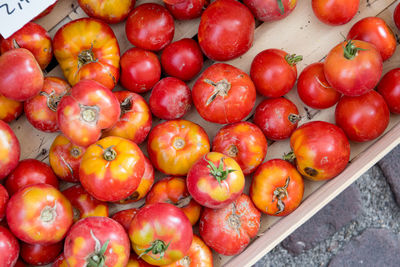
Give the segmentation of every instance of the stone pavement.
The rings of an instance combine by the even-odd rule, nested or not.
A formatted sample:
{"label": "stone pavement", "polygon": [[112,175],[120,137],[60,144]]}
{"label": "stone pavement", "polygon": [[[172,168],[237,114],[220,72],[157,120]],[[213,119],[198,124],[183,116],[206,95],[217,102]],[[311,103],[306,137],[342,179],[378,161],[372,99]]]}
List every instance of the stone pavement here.
{"label": "stone pavement", "polygon": [[324,208],[315,215],[252,267],[279,266],[322,266],[337,267],[347,266],[351,267],[362,266],[400,266],[400,145],[399,145]]}

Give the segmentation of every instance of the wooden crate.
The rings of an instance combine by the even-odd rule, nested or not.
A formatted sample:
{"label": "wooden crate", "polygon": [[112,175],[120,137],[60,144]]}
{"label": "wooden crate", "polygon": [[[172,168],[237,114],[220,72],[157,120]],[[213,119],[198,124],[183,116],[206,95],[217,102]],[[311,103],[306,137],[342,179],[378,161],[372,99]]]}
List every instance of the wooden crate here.
{"label": "wooden crate", "polygon": [[[385,133],[377,140],[364,143],[351,143],[351,162],[339,176],[328,182],[317,182],[305,181],[305,192],[303,201],[299,208],[286,217],[280,218],[263,215],[258,237],[254,239],[244,252],[234,257],[228,257],[214,254],[214,260],[215,266],[250,266],[258,260],[346,188],[400,142],[400,115],[391,115],[390,123]],[[248,73],[253,57],[266,48],[279,48],[291,53],[303,55],[304,60],[298,64],[298,72],[311,63],[322,61],[331,48],[340,42],[354,23],[364,17],[371,16],[378,16],[384,19],[390,26],[397,36],[398,31],[394,24],[392,17],[393,11],[398,2],[393,0],[361,0],[359,11],[353,20],[346,25],[335,27],[328,26],[317,20],[312,11],[310,0],[299,0],[296,9],[286,18],[280,21],[260,24],[256,29],[254,43],[251,49],[241,57],[227,62],[243,70]],[[49,148],[57,133],[49,134],[41,132],[33,128],[24,116],[11,124],[21,144],[21,159],[34,158],[47,162]],[[61,26],[72,20],[86,16],[75,0],[60,0],[53,12],[37,22],[47,29],[52,37]],[[300,124],[313,120],[323,120],[334,123],[334,107],[326,110],[320,111],[307,107],[300,101],[295,88],[285,96],[296,104],[303,118]],[[174,41],[187,37],[190,38],[196,35],[200,18],[189,21],[176,21]],[[207,122],[200,117],[194,108],[184,118],[200,124],[207,132],[211,140],[222,126]],[[281,158],[283,154],[290,151],[289,141],[281,141],[272,143],[269,147],[266,159]],[[112,26],[118,39],[121,50],[121,54],[132,46],[128,41],[125,35],[125,22]],[[384,63],[384,73],[396,67],[400,59],[399,49],[391,59]],[[110,205],[111,213],[124,209],[141,205],[141,202],[129,205]],[[46,75],[64,77],[58,65]],[[162,0],[138,0],[136,6],[146,2],[153,2],[162,3]],[[251,178],[246,179],[246,193],[250,184]],[[204,68],[210,66],[213,62],[209,60],[205,62]],[[264,98],[258,96],[256,105]],[[154,124],[160,123],[158,119],[154,118]],[[145,153],[145,145],[140,146]],[[193,85],[195,79],[188,84]],[[158,172],[157,177],[162,177]]]}

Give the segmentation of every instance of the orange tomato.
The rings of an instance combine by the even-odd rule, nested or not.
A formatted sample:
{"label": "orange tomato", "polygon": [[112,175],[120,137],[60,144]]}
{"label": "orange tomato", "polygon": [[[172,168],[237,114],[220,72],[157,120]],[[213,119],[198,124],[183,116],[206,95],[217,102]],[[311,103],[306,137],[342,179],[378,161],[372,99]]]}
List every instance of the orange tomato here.
{"label": "orange tomato", "polygon": [[113,0],[104,0],[100,1],[96,0],[78,0],[79,5],[85,12],[88,16],[102,20],[108,23],[117,23],[123,21],[128,15],[135,5],[136,0],[119,0],[117,3]]}

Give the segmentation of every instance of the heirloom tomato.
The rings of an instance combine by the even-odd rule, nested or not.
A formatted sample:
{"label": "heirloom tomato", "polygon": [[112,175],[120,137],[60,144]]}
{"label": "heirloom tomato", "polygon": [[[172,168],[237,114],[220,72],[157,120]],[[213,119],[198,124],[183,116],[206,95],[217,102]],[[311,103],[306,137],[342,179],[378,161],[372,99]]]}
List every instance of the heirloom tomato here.
{"label": "heirloom tomato", "polygon": [[57,120],[61,131],[73,144],[86,147],[97,141],[101,135],[101,130],[112,127],[117,121],[121,114],[119,102],[115,95],[109,90],[99,83],[92,80],[82,80],[70,89],[70,93],[62,98],[57,109]]}
{"label": "heirloom tomato", "polygon": [[2,120],[7,123],[11,122],[12,121],[21,115],[23,111],[23,103],[7,98],[4,96],[0,94],[0,120]]}
{"label": "heirloom tomato", "polygon": [[234,66],[222,63],[216,63],[205,70],[197,80],[192,89],[192,95],[194,104],[201,117],[208,121],[221,124],[234,123],[242,120],[250,113],[255,103],[256,95],[256,91],[253,82],[247,74]]}
{"label": "heirloom tomato", "polygon": [[145,162],[143,153],[135,143],[126,139],[119,137],[110,136],[102,139],[87,148],[82,158],[79,170],[79,175],[82,186],[92,195],[99,200],[112,202],[121,200],[129,196],[138,188],[140,181],[143,176],[145,168],[144,166]]}
{"label": "heirloom tomato", "polygon": [[140,209],[132,221],[129,231],[129,235],[133,249],[142,259],[151,264],[156,265],[164,265],[172,263],[184,257],[189,250],[193,236],[192,226],[184,213],[180,209],[169,203],[158,203],[147,205]]}
{"label": "heirloom tomato", "polygon": [[243,0],[244,4],[247,5],[256,18],[257,19],[263,21],[270,21],[279,20],[284,18],[288,16],[295,8],[297,4],[297,0]]}
{"label": "heirloom tomato", "polygon": [[69,267],[69,266],[66,260],[63,251],[55,260],[52,264],[52,266],[50,267]]}
{"label": "heirloom tomato", "polygon": [[4,267],[14,266],[16,263],[18,259],[20,249],[18,241],[10,231],[6,228],[2,226],[0,226],[0,266],[6,266]]}
{"label": "heirloom tomato", "polygon": [[286,216],[296,209],[300,204],[303,197],[304,189],[304,182],[302,177],[293,165],[286,161],[281,159],[272,159],[262,164],[255,173],[250,188],[250,197],[257,208],[264,213],[273,216]]}
{"label": "heirloom tomato", "polygon": [[54,4],[53,4],[48,7],[38,15],[34,18],[32,19],[35,20],[36,20],[41,18],[49,14],[54,8],[58,1],[59,0],[56,0]]}
{"label": "heirloom tomato", "polygon": [[345,24],[351,20],[356,14],[358,10],[360,0],[312,0],[312,8],[315,15],[319,20],[326,24],[335,26]]}
{"label": "heirloom tomato", "polygon": [[396,114],[400,114],[400,68],[396,68],[391,70],[383,76],[377,87],[377,91],[382,95],[386,102],[391,112]]}
{"label": "heirloom tomato", "polygon": [[128,262],[126,267],[152,267],[155,265],[152,265],[146,262],[137,256],[136,253],[135,253],[131,251],[131,254]]}
{"label": "heirloom tomato", "polygon": [[236,200],[224,208],[216,209],[205,208],[200,219],[199,228],[200,235],[206,244],[217,252],[223,255],[234,255],[238,254],[244,250],[250,242],[251,238],[255,237],[259,230],[261,214],[254,205],[249,197],[242,193]]}
{"label": "heirloom tomato", "polygon": [[124,229],[119,223],[112,219],[107,217],[87,217],[76,222],[71,228],[65,240],[64,249],[64,255],[69,267],[93,266],[124,267],[128,263],[130,251],[129,240],[128,236]]}
{"label": "heirloom tomato", "polygon": [[129,13],[135,6],[136,0],[122,0],[117,3],[113,0],[106,0],[102,1],[92,0],[77,0],[80,6],[88,16],[98,19],[102,20],[107,23],[117,23],[123,21],[127,17]]}
{"label": "heirloom tomato", "polygon": [[188,191],[193,198],[201,205],[210,208],[216,209],[224,207],[231,203],[240,196],[244,188],[245,182],[245,177],[238,163],[233,159],[218,152],[210,152],[199,159],[190,169],[186,179]]}
{"label": "heirloom tomato", "polygon": [[345,134],[342,129],[335,125],[324,121],[313,121],[302,125],[294,131],[290,139],[290,145],[294,154],[298,171],[306,178],[317,181],[330,179],[336,176],[345,169],[350,157],[350,144]]}
{"label": "heirloom tomato", "polygon": [[105,22],[90,18],[83,18],[71,21],[60,28],[55,35],[53,40],[54,54],[63,72],[69,83],[73,86],[81,80],[87,79],[94,80],[102,84],[109,89],[112,90],[118,82],[119,76],[120,49],[116,38],[111,28]]}
{"label": "heirloom tomato", "polygon": [[352,96],[356,96],[364,94],[373,89],[378,83],[382,73],[382,59],[380,54],[373,44],[364,41],[354,40],[348,40],[339,44],[332,49],[327,56],[324,63],[324,72],[327,80],[332,87],[344,95]]}
{"label": "heirloom tomato", "polygon": [[267,152],[267,140],[259,127],[249,122],[239,122],[227,125],[220,129],[214,138],[212,145],[212,151],[219,152],[224,154],[234,159],[239,165],[244,174],[247,175],[253,172],[263,161]]}
{"label": "heirloom tomato", "polygon": [[24,103],[24,108],[25,114],[28,120],[36,129],[47,132],[54,132],[59,130],[57,122],[56,113],[58,105],[61,99],[70,89],[69,84],[64,80],[60,78],[56,77],[45,77],[43,87],[40,93],[32,98],[28,100]]}
{"label": "heirloom tomato", "polygon": [[209,0],[186,0],[178,3],[172,4],[165,3],[165,6],[174,17],[179,20],[188,20],[196,18],[201,16],[204,7],[208,1]]}
{"label": "heirloom tomato", "polygon": [[210,151],[210,143],[207,134],[202,127],[192,122],[185,120],[171,120],[159,124],[152,129],[149,135],[147,146],[147,150],[150,159],[154,167],[166,174],[173,175],[186,175],[193,163],[205,154]]}
{"label": "heirloom tomato", "polygon": [[6,208],[9,198],[9,194],[3,185],[0,184],[0,221],[4,218],[6,210]]}
{"label": "heirloom tomato", "polygon": [[126,231],[127,232],[128,232],[132,221],[135,216],[139,210],[140,209],[134,208],[130,208],[132,209],[122,210],[116,213],[112,216],[112,220],[113,219],[122,225]]}
{"label": "heirloom tomato", "polygon": [[20,156],[20,145],[18,140],[13,131],[8,124],[0,120],[0,180],[4,178],[13,171],[18,164]]}
{"label": "heirloom tomato", "polygon": [[46,265],[53,262],[58,256],[61,252],[63,248],[63,241],[56,243],[48,245],[21,243],[20,254],[21,258],[27,263],[31,265],[37,266],[41,266]]}
{"label": "heirloom tomato", "polygon": [[185,214],[188,218],[191,224],[194,225],[198,220],[200,216],[201,206],[197,202],[193,200],[188,191],[186,185],[186,180],[181,177],[166,177],[161,180],[155,183],[151,190],[146,197],[146,204],[152,204],[162,202],[172,204],[181,209]]}
{"label": "heirloom tomato", "polygon": [[393,19],[397,28],[400,29],[400,3],[398,3],[394,11],[393,15]]}
{"label": "heirloom tomato", "polygon": [[59,242],[64,238],[73,222],[73,211],[70,203],[64,195],[51,185],[41,183],[41,184],[30,185],[23,188],[16,193],[11,197],[7,206],[6,215],[7,221],[11,231],[19,239],[30,244],[53,244]]}
{"label": "heirloom tomato", "polygon": [[232,0],[218,0],[211,3],[206,9],[201,16],[200,24],[198,30],[198,39],[200,47],[206,56],[211,59],[217,61],[225,61],[236,58],[247,52],[253,43],[255,26],[255,21],[253,15],[247,7],[238,1]]}

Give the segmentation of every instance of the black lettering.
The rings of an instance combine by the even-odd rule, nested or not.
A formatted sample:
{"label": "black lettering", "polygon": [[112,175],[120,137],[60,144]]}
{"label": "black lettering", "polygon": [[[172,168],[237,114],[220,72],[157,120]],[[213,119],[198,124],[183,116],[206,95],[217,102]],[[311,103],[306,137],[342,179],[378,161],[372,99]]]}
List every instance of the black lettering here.
{"label": "black lettering", "polygon": [[9,7],[7,3],[0,5],[0,9],[3,7],[7,8],[6,9],[7,14],[10,15],[15,11],[15,8],[10,11]]}

